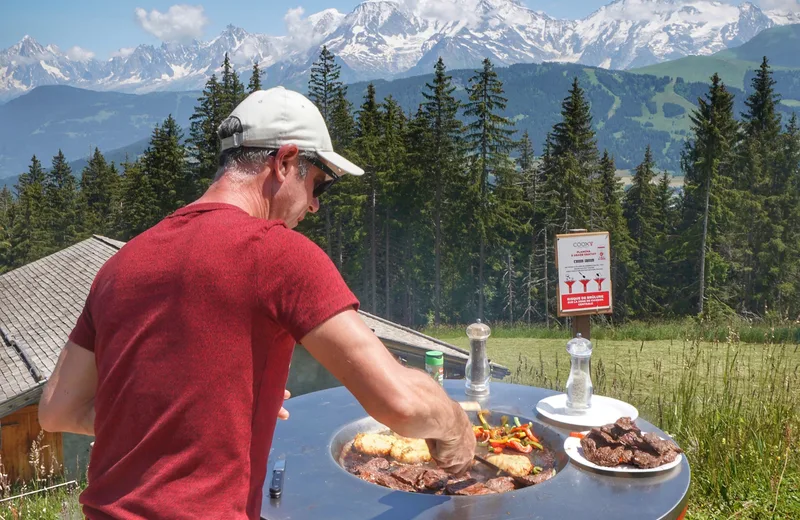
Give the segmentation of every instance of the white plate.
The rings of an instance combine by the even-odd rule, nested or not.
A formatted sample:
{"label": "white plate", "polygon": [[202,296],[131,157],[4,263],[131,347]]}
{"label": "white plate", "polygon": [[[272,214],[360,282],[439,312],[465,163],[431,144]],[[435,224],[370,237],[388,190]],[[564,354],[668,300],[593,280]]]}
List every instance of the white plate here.
{"label": "white plate", "polygon": [[[631,465],[623,464],[613,467],[606,467],[595,464],[584,457],[583,453],[583,449],[578,438],[574,437],[568,437],[564,443],[564,448],[569,457],[578,464],[598,470],[606,472],[622,474],[636,474],[657,473],[669,470],[679,465],[682,461],[683,455],[679,453],[674,461],[654,468],[642,469]],[[585,435],[590,431],[584,431]]]}
{"label": "white plate", "polygon": [[536,410],[543,416],[551,420],[567,425],[578,427],[598,427],[615,422],[622,417],[630,417],[633,422],[638,416],[638,410],[630,404],[608,397],[593,394],[591,401],[591,408],[579,415],[567,415],[566,410],[566,394],[562,393],[540,400],[536,406]]}

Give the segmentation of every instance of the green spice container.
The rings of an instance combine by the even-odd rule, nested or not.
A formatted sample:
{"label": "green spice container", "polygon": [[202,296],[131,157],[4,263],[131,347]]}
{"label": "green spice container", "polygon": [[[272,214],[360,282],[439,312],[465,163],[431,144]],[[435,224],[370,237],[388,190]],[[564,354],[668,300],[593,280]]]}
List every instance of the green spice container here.
{"label": "green spice container", "polygon": [[444,376],[444,364],[443,353],[440,351],[426,351],[425,366],[426,370],[436,382],[443,386]]}

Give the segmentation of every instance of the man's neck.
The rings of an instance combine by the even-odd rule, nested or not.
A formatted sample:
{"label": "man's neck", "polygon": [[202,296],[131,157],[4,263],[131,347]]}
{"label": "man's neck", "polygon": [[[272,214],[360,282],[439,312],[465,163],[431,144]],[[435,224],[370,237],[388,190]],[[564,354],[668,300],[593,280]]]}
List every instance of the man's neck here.
{"label": "man's neck", "polygon": [[241,209],[253,217],[267,219],[269,218],[269,202],[263,198],[260,193],[256,194],[257,188],[253,181],[247,181],[243,183],[233,183],[226,178],[222,178],[211,185],[203,195],[191,204],[206,203],[223,203],[233,205]]}

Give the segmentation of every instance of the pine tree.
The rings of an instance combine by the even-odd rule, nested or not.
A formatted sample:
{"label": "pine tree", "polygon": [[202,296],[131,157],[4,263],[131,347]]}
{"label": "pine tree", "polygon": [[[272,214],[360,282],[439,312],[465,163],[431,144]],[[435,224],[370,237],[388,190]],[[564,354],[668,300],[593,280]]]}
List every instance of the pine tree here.
{"label": "pine tree", "polygon": [[21,175],[16,186],[17,194],[17,200],[14,223],[14,227],[11,234],[11,249],[12,265],[19,266],[36,260],[48,254],[52,247],[52,237],[48,228],[44,183],[45,183],[45,174],[40,161],[33,155],[28,171]]}
{"label": "pine tree", "polygon": [[441,298],[442,249],[443,233],[442,226],[447,204],[446,198],[452,183],[453,175],[457,171],[461,151],[460,134],[462,125],[457,116],[460,104],[453,95],[455,88],[452,84],[452,77],[447,75],[444,61],[440,57],[435,66],[433,83],[426,83],[426,91],[422,92],[425,101],[422,105],[425,119],[429,128],[430,140],[427,146],[428,154],[426,178],[427,186],[433,194],[434,246],[434,267],[435,271],[434,294],[434,325],[438,326],[441,322],[442,303]]}
{"label": "pine tree", "polygon": [[248,84],[248,93],[252,93],[262,89],[261,82],[261,77],[262,73],[258,66],[258,62],[254,61],[251,77]]}
{"label": "pine tree", "polygon": [[545,228],[543,220],[544,214],[543,207],[541,170],[537,167],[532,143],[529,134],[525,131],[519,144],[519,155],[517,162],[520,173],[525,199],[529,205],[528,215],[522,220],[530,222],[529,245],[526,251],[525,268],[525,274],[522,284],[524,295],[525,308],[522,313],[522,318],[530,325],[535,315],[543,315],[536,309],[539,297],[539,286],[543,281],[540,272],[541,263],[537,257],[546,256],[539,245]]}
{"label": "pine tree", "polygon": [[53,157],[51,169],[45,175],[45,197],[47,204],[47,211],[46,220],[53,235],[53,246],[57,251],[73,244],[79,236],[77,183],[62,151],[59,149],[58,154]]}
{"label": "pine tree", "polygon": [[334,109],[335,99],[346,96],[346,88],[340,80],[340,74],[341,66],[335,62],[335,55],[328,50],[327,46],[323,46],[318,58],[312,65],[308,88],[308,97],[319,109],[327,124],[330,125]]}
{"label": "pine tree", "polygon": [[748,110],[742,114],[744,135],[742,164],[739,168],[733,184],[741,212],[734,213],[740,236],[746,238],[747,248],[738,282],[743,285],[742,298],[745,302],[745,306],[757,312],[769,304],[770,294],[774,294],[777,272],[776,263],[785,245],[780,238],[783,232],[783,214],[780,202],[785,179],[779,167],[779,155],[781,124],[781,116],[776,109],[781,97],[774,90],[775,83],[766,56],[752,81],[752,92],[744,102]]}
{"label": "pine tree", "polygon": [[734,154],[738,138],[738,125],[733,116],[733,96],[725,87],[718,74],[711,77],[711,85],[705,98],[698,99],[698,107],[691,116],[693,139],[688,142],[683,159],[685,190],[681,231],[681,256],[686,259],[689,275],[682,285],[696,288],[696,309],[698,314],[705,314],[707,301],[724,302],[728,294],[727,284],[732,267],[730,258],[726,258],[722,251],[733,249],[725,247],[730,237],[730,223],[733,219],[731,212],[731,177],[735,161]]}
{"label": "pine tree", "polygon": [[170,114],[162,125],[156,127],[153,131],[149,145],[142,157],[142,173],[147,176],[155,197],[157,218],[161,219],[189,202],[193,191],[193,185],[187,164],[185,147],[181,144],[182,134],[180,127]]}
{"label": "pine tree", "polygon": [[79,200],[79,212],[83,223],[82,236],[89,236],[93,234],[108,235],[113,228],[113,201],[119,178],[115,169],[107,163],[99,149],[95,148],[94,153],[81,175]]}
{"label": "pine tree", "polygon": [[[397,205],[409,200],[403,196],[403,188],[415,182],[406,166],[407,162],[407,153],[405,144],[406,122],[401,108],[391,95],[386,97],[381,107],[381,128],[380,136],[381,164],[378,171],[379,197],[383,201],[384,215],[383,231],[384,235],[384,288],[385,300],[384,317],[391,320],[394,296],[392,291],[393,283],[397,278],[400,270],[392,261],[396,262],[399,255],[392,255],[392,237],[395,231],[399,233],[403,231],[401,227],[405,222],[410,228],[410,208],[398,208]],[[404,214],[406,218],[397,218]]]}
{"label": "pine tree", "polygon": [[220,146],[217,130],[223,119],[223,97],[221,87],[217,80],[216,75],[212,74],[207,82],[190,119],[189,154],[192,160],[193,180],[195,195],[205,191],[213,180],[217,169],[217,159],[219,154]]}
{"label": "pine tree", "polygon": [[14,206],[15,202],[12,193],[5,185],[0,191],[0,274],[12,268],[11,247],[12,249],[12,233]]}
{"label": "pine tree", "polygon": [[599,229],[609,232],[611,255],[611,281],[613,285],[614,303],[614,314],[622,319],[626,316],[629,303],[627,297],[627,286],[628,276],[631,269],[631,252],[635,245],[631,239],[626,220],[623,211],[622,203],[624,195],[623,183],[616,175],[616,168],[614,158],[605,151],[600,161],[600,172],[597,191],[599,195],[600,211]]}
{"label": "pine tree", "polygon": [[365,171],[364,188],[366,188],[366,212],[368,223],[367,234],[369,238],[368,257],[369,282],[369,288],[367,306],[374,314],[377,308],[377,257],[378,253],[377,216],[379,184],[377,171],[382,162],[381,142],[380,138],[381,116],[374,86],[371,82],[367,88],[363,103],[358,111],[356,124],[357,128],[357,134],[354,144],[356,155],[363,166]]}
{"label": "pine tree", "polygon": [[625,196],[623,205],[625,217],[628,223],[629,233],[635,246],[632,252],[632,268],[628,283],[630,308],[632,315],[649,316],[659,311],[658,304],[661,295],[658,287],[656,263],[657,259],[657,233],[658,219],[656,189],[652,182],[655,178],[654,163],[651,149],[648,144],[642,163],[637,167],[631,182],[631,186]]}
{"label": "pine tree", "polygon": [[121,239],[127,241],[154,225],[158,222],[158,207],[157,200],[148,176],[144,174],[142,165],[140,161],[123,163],[124,171],[119,192],[119,208],[117,218],[117,232]]}
{"label": "pine tree", "polygon": [[245,88],[232,65],[226,51],[222,67],[221,90],[221,105],[220,110],[223,120],[227,117],[240,102],[246,97]]}
{"label": "pine tree", "polygon": [[481,210],[477,214],[482,221],[478,223],[479,240],[480,244],[479,258],[478,317],[484,320],[484,272],[486,261],[486,249],[489,230],[489,224],[486,220],[489,215],[487,208],[489,201],[489,177],[495,166],[508,163],[508,154],[514,144],[511,137],[514,133],[512,129],[513,123],[498,113],[506,109],[507,98],[503,96],[503,87],[490,61],[487,57],[483,62],[483,69],[470,78],[468,90],[469,100],[465,107],[464,114],[474,120],[467,125],[466,144],[474,155],[474,169],[477,174],[478,199]]}
{"label": "pine tree", "polygon": [[547,140],[548,152],[543,158],[543,173],[545,184],[545,192],[549,202],[548,220],[562,233],[575,228],[589,228],[591,203],[593,199],[593,180],[597,167],[598,155],[589,106],[576,77],[568,94],[562,104],[561,121],[555,125]]}

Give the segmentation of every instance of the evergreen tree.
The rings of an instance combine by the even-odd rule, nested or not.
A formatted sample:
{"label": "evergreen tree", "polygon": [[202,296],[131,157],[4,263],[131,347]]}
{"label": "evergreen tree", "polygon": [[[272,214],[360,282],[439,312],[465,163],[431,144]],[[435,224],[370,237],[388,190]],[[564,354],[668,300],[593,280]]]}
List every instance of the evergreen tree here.
{"label": "evergreen tree", "polygon": [[205,87],[190,119],[189,154],[192,160],[192,167],[194,190],[196,195],[206,190],[213,180],[217,169],[217,159],[219,154],[220,146],[217,130],[223,119],[223,106],[222,91],[215,74],[212,74]]}
{"label": "evergreen tree", "polygon": [[382,164],[380,130],[381,132],[381,115],[377,101],[374,85],[370,83],[357,116],[357,134],[354,144],[356,155],[363,166],[365,171],[364,187],[366,191],[366,201],[367,229],[366,234],[369,239],[367,266],[369,274],[369,289],[366,307],[374,314],[377,308],[377,257],[378,253],[377,218],[378,196],[379,190],[378,169]]}
{"label": "evergreen tree", "polygon": [[742,165],[737,169],[733,184],[738,205],[743,211],[734,213],[739,235],[746,239],[747,246],[737,282],[744,291],[740,294],[745,306],[756,312],[764,308],[774,290],[777,272],[776,264],[785,245],[782,241],[783,217],[780,201],[786,180],[779,166],[779,155],[781,124],[781,115],[775,110],[781,99],[774,91],[775,81],[765,56],[751,83],[752,92],[745,101],[747,111],[742,114],[744,134]]}
{"label": "evergreen tree", "polygon": [[45,196],[47,203],[47,213],[46,220],[53,235],[53,246],[57,251],[73,244],[79,235],[78,210],[78,196],[76,180],[61,150],[59,150],[57,155],[53,157],[51,170],[46,173],[45,180]]}
{"label": "evergreen tree", "polygon": [[144,174],[142,165],[140,161],[124,162],[124,174],[121,180],[121,186],[119,192],[119,208],[117,218],[117,230],[121,239],[127,241],[154,225],[158,222],[158,203],[149,177]]}
{"label": "evergreen tree", "polygon": [[555,125],[547,140],[548,152],[543,158],[544,189],[549,202],[548,219],[560,233],[576,228],[589,228],[593,195],[593,180],[597,167],[597,151],[590,110],[582,89],[575,77],[568,96],[562,102],[561,121]]}
{"label": "evergreen tree", "polygon": [[628,223],[629,233],[634,245],[632,252],[632,269],[628,279],[629,305],[632,315],[649,316],[659,311],[658,304],[660,300],[656,267],[657,257],[657,237],[658,217],[656,191],[653,181],[655,177],[653,156],[649,144],[646,149],[643,161],[636,169],[629,189],[625,196],[623,205],[625,217]]}
{"label": "evergreen tree", "polygon": [[486,260],[486,249],[489,227],[487,219],[490,215],[488,210],[489,198],[489,177],[496,166],[508,166],[508,154],[514,144],[511,137],[513,135],[512,122],[498,113],[506,109],[507,98],[503,96],[503,88],[490,60],[486,58],[483,62],[483,68],[470,78],[470,84],[468,88],[469,102],[465,105],[464,115],[475,119],[467,125],[466,144],[474,155],[474,169],[477,175],[478,192],[477,196],[480,206],[478,228],[480,247],[479,255],[478,318],[484,319],[484,272]]}
{"label": "evergreen tree", "polygon": [[340,74],[341,66],[335,62],[335,55],[328,50],[327,46],[323,46],[318,58],[312,65],[308,88],[308,97],[319,109],[327,125],[331,124],[335,101],[346,96],[346,88],[340,80]]}
{"label": "evergreen tree", "polygon": [[21,175],[16,186],[17,194],[17,200],[14,223],[11,235],[11,248],[12,266],[20,266],[43,257],[50,252],[52,245],[52,237],[48,228],[45,194],[45,174],[40,161],[34,155],[27,172]]}
{"label": "evergreen tree", "polygon": [[425,176],[426,186],[433,195],[434,247],[434,267],[435,271],[434,292],[434,323],[437,327],[441,322],[442,301],[441,296],[443,224],[449,191],[453,183],[453,177],[458,170],[461,148],[460,136],[462,125],[457,116],[460,104],[453,95],[455,88],[452,84],[452,77],[447,75],[444,61],[440,57],[435,66],[433,83],[426,83],[426,90],[422,93],[425,100],[422,106],[425,120],[429,128],[430,140],[426,147],[428,154]]}
{"label": "evergreen tree", "polygon": [[227,117],[240,102],[246,97],[245,88],[232,65],[226,51],[222,67],[221,90],[221,115],[223,120]]}
{"label": "evergreen tree", "polygon": [[261,82],[261,77],[262,73],[258,65],[258,61],[254,61],[251,77],[248,84],[248,93],[252,93],[262,89]]}
{"label": "evergreen tree", "polygon": [[[404,200],[401,191],[403,185],[413,182],[406,167],[407,155],[405,139],[406,129],[406,122],[403,110],[390,94],[381,105],[380,136],[381,164],[378,173],[379,198],[383,203],[383,252],[384,271],[383,276],[385,301],[384,306],[384,316],[391,321],[393,308],[392,304],[395,298],[393,288],[397,286],[400,269],[397,263],[400,256],[392,253],[392,246],[397,247],[392,239],[393,235],[397,236],[403,232],[403,221],[410,221],[411,208],[397,208]],[[399,217],[407,214],[406,218]]]}
{"label": "evergreen tree", "polygon": [[0,191],[0,274],[12,268],[11,247],[14,205],[14,199],[12,193],[5,185]]}
{"label": "evergreen tree", "polygon": [[627,296],[627,285],[629,274],[631,270],[631,252],[635,245],[631,239],[626,220],[623,211],[622,203],[624,195],[623,183],[616,175],[616,168],[614,158],[605,151],[600,161],[600,172],[597,189],[599,196],[598,201],[601,205],[600,212],[599,229],[609,232],[611,255],[611,281],[613,285],[614,303],[614,313],[617,317],[624,318],[627,314],[629,304]]}
{"label": "evergreen tree", "polygon": [[108,235],[113,228],[113,202],[119,178],[114,167],[108,164],[99,149],[95,148],[94,154],[82,172],[80,184],[79,209],[83,224],[82,236],[89,236],[93,234]]}
{"label": "evergreen tree", "polygon": [[180,127],[170,114],[162,125],[155,127],[149,145],[142,157],[142,173],[147,176],[155,197],[158,219],[162,218],[188,203],[193,192],[193,185],[187,165],[185,147],[181,144],[182,134]]}
{"label": "evergreen tree", "polygon": [[730,203],[732,203],[730,191],[735,160],[734,155],[738,138],[738,124],[733,116],[733,96],[725,87],[718,75],[714,74],[711,79],[711,85],[705,98],[698,99],[698,107],[691,116],[693,139],[688,142],[683,159],[685,190],[681,231],[681,256],[686,260],[689,273],[683,286],[696,288],[696,309],[699,315],[707,310],[705,306],[707,301],[724,302],[729,294],[728,280],[732,267],[730,257],[726,258],[723,252],[730,243],[730,223],[733,219]]}

